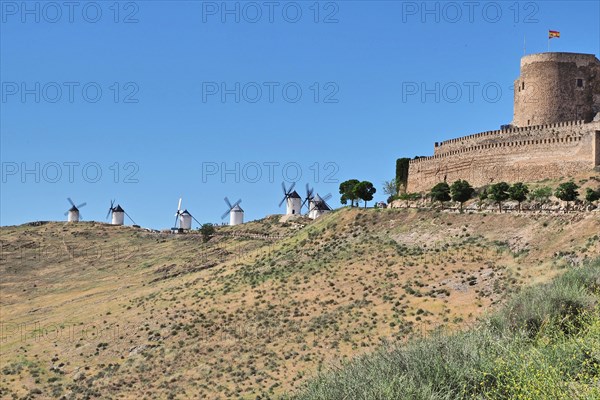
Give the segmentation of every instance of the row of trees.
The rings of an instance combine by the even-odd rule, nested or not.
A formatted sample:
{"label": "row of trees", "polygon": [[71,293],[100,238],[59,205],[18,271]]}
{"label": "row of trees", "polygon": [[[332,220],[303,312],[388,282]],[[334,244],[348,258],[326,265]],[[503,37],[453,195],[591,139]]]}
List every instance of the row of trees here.
{"label": "row of trees", "polygon": [[[500,182],[484,188],[479,192],[479,199],[483,201],[488,199],[494,201],[498,206],[500,211],[502,211],[502,203],[508,200],[512,200],[517,202],[519,211],[521,210],[521,203],[528,199],[542,202],[546,202],[552,194],[559,199],[567,202],[567,211],[570,203],[579,197],[578,187],[574,182],[570,181],[560,184],[554,192],[550,187],[544,187],[536,188],[532,192],[526,183],[518,182],[511,185],[505,182]],[[459,203],[461,212],[463,208],[464,203],[474,197],[476,190],[465,180],[458,180],[450,185],[445,182],[441,182],[435,185],[431,190],[429,194],[430,200],[440,202],[443,208],[445,202],[452,200]],[[600,200],[600,189],[596,190],[587,187],[585,195],[585,200],[589,202]],[[398,197],[410,200],[415,198],[415,194],[405,194]]]}
{"label": "row of trees", "polygon": [[339,187],[339,193],[341,194],[340,203],[346,205],[350,200],[351,208],[358,204],[359,200],[365,201],[365,209],[367,205],[367,202],[373,200],[373,197],[376,192],[376,189],[370,181],[360,181],[356,179],[351,179],[341,183]]}

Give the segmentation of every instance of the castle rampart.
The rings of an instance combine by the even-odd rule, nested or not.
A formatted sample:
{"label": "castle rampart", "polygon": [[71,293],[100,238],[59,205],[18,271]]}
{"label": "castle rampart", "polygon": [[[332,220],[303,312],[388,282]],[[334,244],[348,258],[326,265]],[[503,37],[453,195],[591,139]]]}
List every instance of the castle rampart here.
{"label": "castle rampart", "polygon": [[559,132],[560,131],[571,131],[573,135],[582,134],[587,128],[584,124],[584,120],[561,122],[551,124],[530,126],[526,127],[513,127],[508,129],[488,131],[465,136],[444,141],[436,144],[434,151],[434,155],[443,154],[458,150],[483,144],[487,144],[500,140],[519,140],[523,138],[529,138],[534,140],[540,135],[546,135],[547,130]]}
{"label": "castle rampart", "polygon": [[502,181],[512,182],[519,181],[527,182],[545,179],[566,177],[585,170],[590,170],[600,163],[600,157],[594,149],[600,148],[600,122],[584,123],[580,121],[573,121],[535,127],[517,128],[500,131],[493,131],[472,135],[438,146],[433,156],[418,158],[410,161],[407,190],[411,192],[428,191],[436,184],[443,181],[452,182],[459,179],[465,179],[475,186],[481,186]]}

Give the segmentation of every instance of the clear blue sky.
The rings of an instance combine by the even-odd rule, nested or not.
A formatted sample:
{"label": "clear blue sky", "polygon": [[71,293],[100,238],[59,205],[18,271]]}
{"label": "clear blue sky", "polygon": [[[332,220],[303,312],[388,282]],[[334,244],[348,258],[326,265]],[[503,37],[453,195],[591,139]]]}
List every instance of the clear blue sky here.
{"label": "clear blue sky", "polygon": [[[239,2],[224,2],[174,1],[92,2],[77,2],[70,8],[61,2],[23,2],[2,1],[0,34],[2,187],[0,217],[2,226],[37,220],[62,220],[68,205],[66,197],[89,204],[82,211],[84,219],[103,220],[112,197],[143,227],[170,228],[178,199],[202,222],[217,222],[225,210],[224,195],[234,201],[241,197],[247,220],[285,211],[276,207],[282,195],[279,182],[300,172],[299,187],[309,182],[320,194],[333,193],[332,205],[339,206],[337,190],[340,181],[352,178],[371,181],[379,188],[375,200],[385,200],[380,183],[394,176],[395,158],[432,154],[434,141],[496,128],[512,120],[512,82],[517,76],[526,38],[526,53],[547,52],[547,30],[560,30],[562,38],[551,40],[551,50],[600,54],[600,9],[598,1],[476,2],[470,7],[461,2],[342,1],[336,2]],[[439,90],[422,97],[414,88],[434,91]],[[221,177],[223,167],[232,171]],[[475,89],[470,100],[468,85]]]}

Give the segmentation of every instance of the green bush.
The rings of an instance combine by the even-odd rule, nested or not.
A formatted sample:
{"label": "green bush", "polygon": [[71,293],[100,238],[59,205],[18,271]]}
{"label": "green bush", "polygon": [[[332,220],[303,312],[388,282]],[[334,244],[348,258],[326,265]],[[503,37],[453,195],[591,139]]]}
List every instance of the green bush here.
{"label": "green bush", "polygon": [[568,271],[548,284],[525,289],[511,299],[506,306],[491,316],[484,318],[472,329],[452,334],[437,332],[429,336],[414,339],[405,344],[387,344],[375,353],[360,357],[337,368],[321,374],[305,385],[299,393],[290,397],[294,399],[418,399],[439,400],[462,399],[525,399],[540,400],[569,399],[600,399],[600,308],[598,304],[600,293],[600,259],[585,266]]}

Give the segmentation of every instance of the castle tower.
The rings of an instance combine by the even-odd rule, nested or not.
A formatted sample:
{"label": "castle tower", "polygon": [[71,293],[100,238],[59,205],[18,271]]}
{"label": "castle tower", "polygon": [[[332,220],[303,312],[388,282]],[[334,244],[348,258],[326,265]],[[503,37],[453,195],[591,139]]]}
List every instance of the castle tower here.
{"label": "castle tower", "polygon": [[520,65],[520,76],[514,83],[514,117],[512,125],[519,127],[548,124],[560,122],[580,120],[591,121],[600,110],[600,61],[592,54],[552,52],[546,53],[533,54],[522,57]]}

